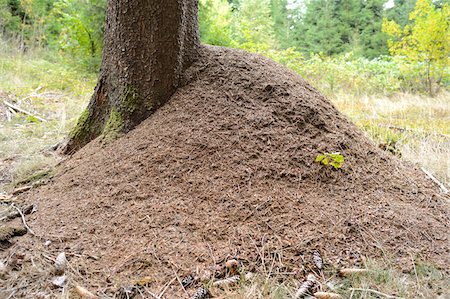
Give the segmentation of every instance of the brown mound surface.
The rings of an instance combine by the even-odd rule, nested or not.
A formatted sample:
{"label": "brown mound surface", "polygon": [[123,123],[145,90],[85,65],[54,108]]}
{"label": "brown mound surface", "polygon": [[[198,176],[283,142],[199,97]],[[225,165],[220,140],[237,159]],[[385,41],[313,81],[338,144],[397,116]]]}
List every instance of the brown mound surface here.
{"label": "brown mound surface", "polygon": [[[83,265],[84,273],[90,273],[88,284],[95,288],[106,284],[105,277],[116,282],[146,275],[154,276],[156,289],[174,277],[174,270],[188,270],[198,266],[215,264],[230,256],[238,256],[250,267],[259,267],[265,263],[264,257],[276,252],[279,261],[273,267],[284,271],[301,266],[303,255],[317,248],[328,263],[355,264],[361,256],[388,256],[411,262],[411,256],[427,259],[442,267],[449,265],[449,256],[447,200],[438,194],[437,188],[420,172],[378,149],[325,98],[296,74],[265,58],[239,51],[208,47],[200,60],[186,72],[186,85],[177,92],[168,103],[134,130],[108,146],[102,148],[97,141],[89,144],[61,166],[54,182],[28,195],[28,199],[39,204],[39,211],[28,218],[30,226],[45,239],[51,239],[54,252],[61,250],[72,252],[71,261],[73,265]],[[340,151],[346,159],[343,167],[337,171],[313,162],[319,153]],[[97,260],[86,261],[86,256],[98,256]],[[32,242],[23,242],[22,246],[32,246]]]}

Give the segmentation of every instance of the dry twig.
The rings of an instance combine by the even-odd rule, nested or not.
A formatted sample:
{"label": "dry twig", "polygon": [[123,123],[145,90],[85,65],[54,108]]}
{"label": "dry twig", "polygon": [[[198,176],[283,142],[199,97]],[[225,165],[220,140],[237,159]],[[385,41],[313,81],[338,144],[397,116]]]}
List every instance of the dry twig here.
{"label": "dry twig", "polygon": [[434,182],[439,186],[443,193],[447,193],[450,191],[445,187],[446,186],[442,183],[427,170],[425,168],[421,167],[421,170]]}
{"label": "dry twig", "polygon": [[14,110],[19,112],[30,116],[33,117],[42,122],[47,122],[47,120],[43,118],[25,110],[20,108],[20,107],[14,105],[5,100],[3,101],[6,106]]}
{"label": "dry twig", "polygon": [[386,294],[372,289],[354,288],[350,288],[349,290],[353,291],[368,292],[373,293],[378,295],[383,296],[390,299],[404,299],[404,298]]}
{"label": "dry twig", "polygon": [[344,277],[347,276],[357,274],[363,274],[368,272],[368,270],[367,269],[351,268],[344,268],[339,271],[339,275]]}
{"label": "dry twig", "polygon": [[13,204],[11,206],[17,210],[17,211],[20,215],[22,219],[22,221],[24,225],[28,231],[28,232],[34,236],[36,236],[36,235],[31,228],[27,225],[24,214],[23,214],[21,210]]}
{"label": "dry twig", "polygon": [[342,299],[342,296],[338,294],[329,292],[316,292],[315,294],[314,292],[314,297],[318,299]]}
{"label": "dry twig", "polygon": [[158,299],[162,298],[162,297],[167,290],[170,286],[177,278],[176,277],[174,278],[170,281],[166,285],[159,295],[158,294]]}

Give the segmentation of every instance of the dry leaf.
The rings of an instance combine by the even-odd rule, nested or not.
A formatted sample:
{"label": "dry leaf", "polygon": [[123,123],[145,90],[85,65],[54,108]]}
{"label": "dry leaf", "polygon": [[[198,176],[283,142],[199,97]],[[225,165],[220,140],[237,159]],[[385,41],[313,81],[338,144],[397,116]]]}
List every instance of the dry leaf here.
{"label": "dry leaf", "polygon": [[80,286],[76,286],[76,291],[81,298],[95,299],[99,298],[98,297],[90,292],[86,289]]}
{"label": "dry leaf", "polygon": [[314,297],[318,299],[342,299],[342,296],[338,294],[334,293],[326,292],[316,292],[315,294],[314,292]]}
{"label": "dry leaf", "polygon": [[239,262],[237,260],[233,259],[229,260],[225,263],[226,268],[232,273],[236,273],[237,271],[238,266],[239,268]]}
{"label": "dry leaf", "polygon": [[148,276],[146,276],[142,278],[136,282],[136,285],[141,286],[145,286],[149,284],[152,280],[152,277]]}
{"label": "dry leaf", "polygon": [[5,262],[4,264],[1,260],[0,263],[0,277],[1,277],[7,273],[7,268],[5,264]]}
{"label": "dry leaf", "polygon": [[201,281],[205,281],[210,280],[213,276],[213,272],[211,270],[207,269],[199,271],[198,275],[195,277]]}
{"label": "dry leaf", "polygon": [[66,282],[66,278],[68,278],[64,275],[56,277],[52,280],[52,284],[57,287],[61,287],[60,288],[64,287],[64,286]]}

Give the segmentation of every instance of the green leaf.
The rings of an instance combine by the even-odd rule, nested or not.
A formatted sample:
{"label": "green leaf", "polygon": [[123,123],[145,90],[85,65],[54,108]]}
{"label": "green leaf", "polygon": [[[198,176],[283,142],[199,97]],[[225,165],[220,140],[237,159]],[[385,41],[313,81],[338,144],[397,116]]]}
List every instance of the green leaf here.
{"label": "green leaf", "polygon": [[325,155],[321,154],[317,156],[315,160],[315,162],[321,162],[325,157]]}
{"label": "green leaf", "polygon": [[336,169],[341,168],[342,164],[335,161],[331,162],[330,165],[334,167]]}

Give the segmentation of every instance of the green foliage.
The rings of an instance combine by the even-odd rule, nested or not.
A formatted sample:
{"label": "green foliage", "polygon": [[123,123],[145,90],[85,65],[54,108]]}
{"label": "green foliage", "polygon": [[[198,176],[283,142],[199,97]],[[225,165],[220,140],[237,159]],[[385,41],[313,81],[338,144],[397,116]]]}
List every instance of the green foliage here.
{"label": "green foliage", "polygon": [[53,21],[49,23],[48,31],[53,39],[52,41],[50,37],[50,44],[77,59],[87,67],[91,67],[91,70],[95,70],[99,67],[102,48],[102,44],[104,32],[103,28],[104,26],[106,0],[60,0],[55,2],[53,10],[49,16]]}
{"label": "green foliage", "polygon": [[410,24],[409,15],[414,9],[416,1],[417,0],[394,0],[394,6],[390,8],[386,9],[385,14],[384,12],[384,17],[390,20],[393,20],[402,27],[408,25],[406,24]]}
{"label": "green foliage", "polygon": [[341,1],[327,0],[312,0],[307,3],[306,10],[295,30],[295,44],[304,54],[315,53],[322,53],[329,56],[330,55],[351,51],[355,54],[371,58],[387,53],[384,36],[381,31],[381,24],[384,0],[371,0],[367,1],[355,0],[345,0]]}
{"label": "green foliage", "polygon": [[296,29],[295,38],[297,42],[296,46],[298,46],[301,51],[307,54],[312,53],[322,53],[326,55],[330,55],[342,52],[344,49],[339,30],[339,22],[337,14],[337,2],[332,0],[313,0],[308,3],[306,11],[302,18],[302,22]]}
{"label": "green foliage", "polygon": [[239,46],[241,48],[250,50],[255,49],[261,50],[273,47],[275,42],[274,35],[273,20],[270,9],[270,0],[246,0],[239,2],[239,5],[236,5],[233,14],[232,30],[233,38]]}
{"label": "green foliage", "polygon": [[336,94],[350,94],[357,95],[380,94],[390,94],[401,89],[403,85],[398,65],[395,61],[386,56],[372,59],[368,59],[361,57],[355,57],[352,53],[331,57],[316,54],[307,59],[300,53],[291,48],[283,51],[279,51],[271,50],[263,52],[263,54],[299,73],[321,91],[329,96],[333,96]]}
{"label": "green foliage", "polygon": [[391,35],[388,43],[391,54],[403,57],[405,62],[415,64],[422,80],[423,87],[431,94],[433,94],[433,83],[440,85],[444,78],[448,76],[448,69],[450,50],[450,8],[448,4],[443,4],[441,8],[437,8],[431,0],[418,0],[414,10],[410,13],[409,18],[413,23],[402,27],[394,21],[388,21],[386,18],[383,23],[383,31]]}
{"label": "green foliage", "polygon": [[46,18],[49,12],[52,8],[53,1],[49,0],[0,0],[0,31],[4,37],[15,41],[20,51],[25,51],[31,48],[42,47],[45,43],[45,30],[47,22]]}
{"label": "green foliage", "polygon": [[233,46],[234,42],[232,39],[231,25],[232,13],[232,6],[225,0],[199,0],[199,29],[202,42],[210,45],[229,46]]}
{"label": "green foliage", "polygon": [[344,162],[344,156],[338,152],[333,152],[335,153],[326,153],[320,154],[315,158],[315,162],[323,165],[326,166],[331,165],[334,169],[338,169],[342,167]]}
{"label": "green foliage", "polygon": [[275,48],[280,49],[284,49],[290,47],[292,43],[290,39],[291,35],[291,26],[293,26],[293,19],[291,14],[287,7],[289,1],[285,0],[270,0],[271,9],[271,13],[273,20],[274,35],[276,40]]}
{"label": "green foliage", "polygon": [[15,13],[18,6],[18,1],[0,0],[0,28],[1,32],[0,33],[4,36],[9,37],[12,33],[16,33],[20,31],[21,17]]}
{"label": "green foliage", "polygon": [[[337,93],[348,93],[356,95],[381,93],[388,94],[399,91],[417,92],[425,89],[432,83],[444,87],[450,84],[448,57],[442,51],[449,48],[448,31],[434,23],[438,12],[448,11],[448,5],[435,3],[435,9],[422,5],[421,12],[415,12],[410,21],[405,11],[412,11],[416,0],[396,0],[392,9],[382,10],[384,0],[344,0],[340,1],[326,0],[299,1],[295,0],[199,0],[199,22],[202,42],[210,44],[244,49],[260,53],[288,66],[303,76],[321,91],[331,96]],[[49,60],[58,60],[63,58],[65,63],[84,71],[97,72],[101,59],[104,19],[106,0],[0,0],[0,34],[10,41],[16,41],[15,46],[22,53],[32,47],[41,47]],[[386,36],[381,30],[381,18],[387,16],[400,24],[408,24],[412,35],[421,28],[420,39],[400,45],[393,58],[386,55]],[[443,42],[427,44],[434,47],[432,51],[418,46],[439,34],[447,36]],[[391,42],[407,41],[401,37],[391,37]],[[432,53],[432,59],[424,60],[426,53]],[[440,21],[445,20],[445,12]]]}

